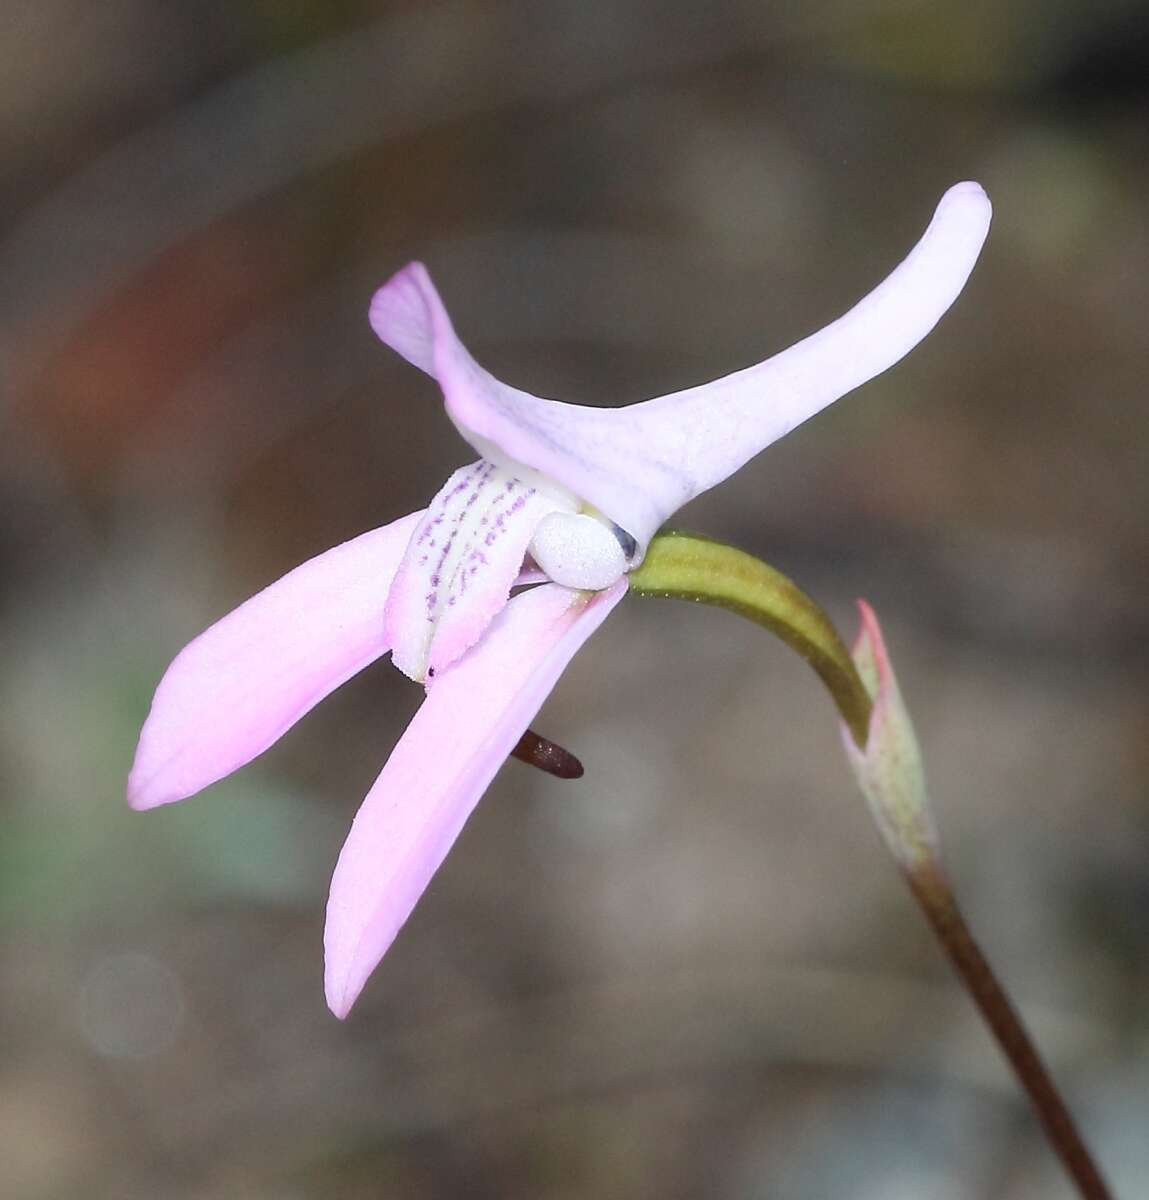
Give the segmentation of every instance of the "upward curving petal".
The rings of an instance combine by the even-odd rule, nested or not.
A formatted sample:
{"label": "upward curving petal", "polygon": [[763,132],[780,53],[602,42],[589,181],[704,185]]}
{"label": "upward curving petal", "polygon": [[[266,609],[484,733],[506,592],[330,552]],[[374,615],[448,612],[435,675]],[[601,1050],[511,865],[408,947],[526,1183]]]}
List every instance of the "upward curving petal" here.
{"label": "upward curving petal", "polygon": [[475,362],[457,338],[443,305],[422,264],[407,266],[378,292],[371,307],[371,323],[382,340],[439,381],[449,413],[465,437],[488,459],[500,454],[550,476],[632,535],[642,549],[659,526],[686,501],[716,485],[774,441],[842,395],[895,364],[928,334],[959,294],[973,268],[988,231],[991,209],[985,193],[975,182],[957,184],[944,195],[925,234],[900,266],[877,288],[837,321],[770,359],[709,384],[620,409],[595,409],[542,399],[500,383]]}
{"label": "upward curving petal", "polygon": [[139,810],[184,799],[234,771],[268,748],[315,704],[389,648],[383,636],[383,606],[390,583],[421,513],[416,513],[355,538],[309,560],[240,606],[190,643],[171,664],[160,683],[142,731],[128,786],[129,803]]}
{"label": "upward curving petal", "polygon": [[674,427],[681,451],[678,463],[683,480],[688,482],[688,499],[716,485],[765,448],[835,400],[893,366],[926,337],[957,298],[972,271],[989,230],[991,203],[979,184],[968,182],[953,186],[944,194],[926,231],[910,253],[882,283],[836,321],[762,363],[704,385],[630,408],[636,428]]}
{"label": "upward curving petal", "polygon": [[549,583],[511,599],[473,650],[435,678],[423,703],[360,808],[335,868],[327,911],[325,938],[327,1000],[335,1016],[345,1016],[450,848],[483,792],[554,686],[570,659],[625,594],[626,580],[592,596]]}

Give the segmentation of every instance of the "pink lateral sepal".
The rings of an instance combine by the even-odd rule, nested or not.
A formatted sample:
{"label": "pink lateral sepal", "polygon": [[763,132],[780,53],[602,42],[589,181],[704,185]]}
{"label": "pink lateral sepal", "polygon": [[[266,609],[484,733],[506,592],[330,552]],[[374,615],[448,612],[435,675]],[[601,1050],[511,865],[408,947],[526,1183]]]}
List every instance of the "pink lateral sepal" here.
{"label": "pink lateral sepal", "polygon": [[529,725],[569,661],[626,593],[625,579],[608,590],[590,595],[547,584],[514,597],[494,620],[481,641],[466,655],[428,683],[426,698],[360,807],[335,869],[328,903],[325,942],[327,1000],[335,1016],[345,1016],[444,858],[488,784]]}
{"label": "pink lateral sepal", "polygon": [[188,797],[234,771],[263,752],[325,696],[386,652],[381,605],[420,514],[415,513],[338,545],[300,565],[217,622],[182,650],[161,680],[142,731],[128,785],[129,804],[145,810]]}

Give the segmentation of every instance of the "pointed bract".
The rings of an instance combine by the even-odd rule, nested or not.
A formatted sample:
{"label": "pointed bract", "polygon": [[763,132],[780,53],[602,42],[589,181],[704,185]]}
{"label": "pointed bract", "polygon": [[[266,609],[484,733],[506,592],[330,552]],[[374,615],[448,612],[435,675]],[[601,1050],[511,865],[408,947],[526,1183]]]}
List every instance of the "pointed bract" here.
{"label": "pointed bract", "polygon": [[864,600],[858,600],[862,626],[850,653],[873,704],[866,745],[860,750],[847,726],[842,725],[843,743],[853,770],[881,833],[892,853],[908,869],[930,860],[937,850],[937,835],[931,815],[919,745],[895,676],[875,612]]}
{"label": "pointed bract", "polygon": [[549,583],[513,598],[491,625],[480,643],[430,683],[426,698],[361,806],[339,858],[332,880],[325,933],[326,995],[334,1014],[344,1017],[445,856],[495,773],[519,740],[571,658],[626,593],[625,579],[603,593],[576,593]]}

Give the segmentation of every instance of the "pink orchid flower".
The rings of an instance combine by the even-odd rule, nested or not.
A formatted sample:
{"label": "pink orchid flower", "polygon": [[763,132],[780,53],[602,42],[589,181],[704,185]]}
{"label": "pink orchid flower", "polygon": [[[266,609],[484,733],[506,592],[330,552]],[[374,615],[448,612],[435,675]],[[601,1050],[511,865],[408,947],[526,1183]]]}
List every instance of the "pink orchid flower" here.
{"label": "pink orchid flower", "polygon": [[223,618],[184,649],[162,679],[143,729],[129,783],[129,803],[142,810],[188,797],[257,757],[334,688],[389,651],[396,666],[426,687],[426,698],[358,810],[332,879],[325,932],[327,1002],[336,1016],[345,1017],[497,771],[549,694],[569,660],[625,595],[628,571],[639,563],[654,532],[682,505],[720,482],[802,421],[897,362],[928,334],[964,287],[989,229],[990,205],[980,186],[966,182],[949,189],[914,250],[880,286],[834,323],[768,360],[702,386],[614,410],[577,406],[536,397],[493,379],[465,350],[423,265],[411,264],[386,283],[371,302],[370,320],[380,339],[439,382],[450,419],[481,458],[454,473],[425,509],[353,539],[306,562]]}

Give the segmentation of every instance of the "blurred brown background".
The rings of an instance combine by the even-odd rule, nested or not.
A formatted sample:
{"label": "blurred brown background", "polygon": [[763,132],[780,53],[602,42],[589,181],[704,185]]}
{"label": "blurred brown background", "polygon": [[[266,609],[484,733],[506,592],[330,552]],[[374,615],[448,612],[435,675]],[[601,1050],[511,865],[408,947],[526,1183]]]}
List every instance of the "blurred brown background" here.
{"label": "blurred brown background", "polygon": [[475,353],[504,378],[542,394],[611,405],[686,386],[760,359],[840,313],[896,264],[952,181],[978,178],[997,206],[988,248],[960,304],[910,360],[819,417],[683,514],[679,522],[759,553],[803,582],[852,632],[856,594],[878,606],[923,740],[948,856],[976,928],[1024,1008],[1123,1197],[1149,1196],[1149,703],[1145,687],[1149,297],[1149,9],[1143,1],[511,0],[501,3],[362,0],[8,0],[0,12],[0,572],[0,957],[0,1191],[17,1199],[301,1200],[314,1197],[697,1197],[900,1200],[1069,1196],[999,1060],[885,857],[842,760],[830,706],[800,661],[722,612],[630,600],[578,658],[536,725],[580,753],[589,771],[575,786],[508,764],[346,1025],[322,1006],[321,931],[325,885],[351,815],[419,698],[385,662],[341,690],[258,763],[185,806],[134,816],[121,798],[136,735],[159,673],[188,637],[300,559],[422,504],[466,455],[428,381],[376,342],[365,322],[371,289],[412,257],[426,259]]}

